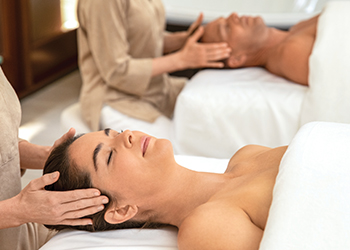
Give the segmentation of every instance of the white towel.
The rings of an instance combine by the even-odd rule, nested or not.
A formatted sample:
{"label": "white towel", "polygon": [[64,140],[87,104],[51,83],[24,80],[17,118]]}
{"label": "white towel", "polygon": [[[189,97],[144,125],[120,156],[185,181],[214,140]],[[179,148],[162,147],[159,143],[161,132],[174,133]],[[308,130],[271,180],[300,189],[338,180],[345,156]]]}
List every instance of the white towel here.
{"label": "white towel", "polygon": [[311,121],[328,121],[335,122],[350,123],[350,14],[350,1],[332,1],[327,4],[323,12],[319,18],[318,22],[316,39],[312,53],[309,60],[309,89],[303,102],[301,114],[301,125]]}
{"label": "white towel", "polygon": [[312,122],[302,127],[288,148],[282,160],[274,189],[273,198],[260,250],[350,250],[350,124],[346,124],[323,122]]}

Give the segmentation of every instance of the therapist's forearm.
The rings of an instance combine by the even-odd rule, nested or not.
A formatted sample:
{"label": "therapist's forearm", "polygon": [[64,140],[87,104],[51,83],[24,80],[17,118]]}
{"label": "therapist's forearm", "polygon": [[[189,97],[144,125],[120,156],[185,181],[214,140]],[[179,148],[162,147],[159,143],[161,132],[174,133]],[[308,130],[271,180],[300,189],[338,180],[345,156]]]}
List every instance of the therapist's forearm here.
{"label": "therapist's forearm", "polygon": [[185,69],[186,67],[182,61],[180,56],[179,53],[174,53],[167,55],[153,59],[152,64],[152,72],[151,76],[153,77],[164,73],[169,73]]}
{"label": "therapist's forearm", "polygon": [[21,141],[19,143],[20,165],[21,169],[43,169],[45,163],[50,151],[51,147],[49,146],[44,146],[33,144],[27,141]]}
{"label": "therapist's forearm", "polygon": [[179,32],[175,32],[171,33],[169,32],[165,32],[164,37],[164,46],[163,50],[164,54],[167,54],[178,50],[182,48],[185,43],[188,36],[187,31],[181,31]]}
{"label": "therapist's forearm", "polygon": [[0,229],[2,229],[20,226],[22,224],[24,224],[19,221],[18,216],[18,208],[16,207],[15,206],[14,198],[13,198],[1,201],[0,202],[0,225]]}

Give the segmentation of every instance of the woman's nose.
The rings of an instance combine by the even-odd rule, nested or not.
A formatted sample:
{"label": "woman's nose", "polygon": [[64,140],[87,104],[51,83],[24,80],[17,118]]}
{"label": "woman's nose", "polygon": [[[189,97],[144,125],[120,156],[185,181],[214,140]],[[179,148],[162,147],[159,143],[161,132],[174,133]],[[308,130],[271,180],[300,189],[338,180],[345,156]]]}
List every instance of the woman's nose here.
{"label": "woman's nose", "polygon": [[131,148],[134,142],[134,137],[133,132],[129,130],[127,130],[123,131],[120,135],[122,136],[122,140],[125,147],[130,148]]}

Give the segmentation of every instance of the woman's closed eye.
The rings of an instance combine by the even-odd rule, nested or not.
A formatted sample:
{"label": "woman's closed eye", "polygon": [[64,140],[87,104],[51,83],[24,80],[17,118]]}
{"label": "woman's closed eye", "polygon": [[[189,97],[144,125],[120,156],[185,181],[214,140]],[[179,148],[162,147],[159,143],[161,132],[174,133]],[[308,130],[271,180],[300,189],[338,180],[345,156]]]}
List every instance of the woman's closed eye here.
{"label": "woman's closed eye", "polygon": [[112,158],[113,152],[113,150],[111,150],[107,161],[107,167],[110,163]]}

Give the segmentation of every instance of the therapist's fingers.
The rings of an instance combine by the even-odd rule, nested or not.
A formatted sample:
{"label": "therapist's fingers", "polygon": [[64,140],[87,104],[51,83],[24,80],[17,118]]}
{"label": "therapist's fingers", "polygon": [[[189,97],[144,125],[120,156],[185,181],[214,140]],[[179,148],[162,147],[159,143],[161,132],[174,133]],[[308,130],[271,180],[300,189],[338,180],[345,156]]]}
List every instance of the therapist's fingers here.
{"label": "therapist's fingers", "polygon": [[191,24],[187,31],[188,35],[189,36],[193,35],[194,32],[199,28],[202,23],[203,19],[203,13],[200,13],[200,14],[196,20],[196,21]]}
{"label": "therapist's fingers", "polygon": [[62,216],[61,217],[61,221],[56,224],[77,225],[86,225],[91,223],[91,221],[87,220],[81,220],[81,218],[86,216],[91,215],[103,210],[104,208],[104,204],[108,203],[108,198],[104,196],[99,196],[101,197],[97,197],[88,199],[84,199],[71,202],[64,204],[61,207],[62,211],[64,211]]}
{"label": "therapist's fingers", "polygon": [[92,225],[92,223],[93,223],[91,219],[87,218],[82,218],[78,219],[68,219],[64,220],[57,224],[60,225],[64,225],[75,226],[79,226]]}
{"label": "therapist's fingers", "polygon": [[51,147],[53,148],[57,146],[62,143],[68,139],[73,138],[76,132],[77,131],[73,128],[70,128],[68,132],[67,132],[54,142],[54,145]]}
{"label": "therapist's fingers", "polygon": [[195,30],[192,36],[190,36],[188,40],[191,42],[196,42],[202,37],[204,32],[204,28],[201,26],[199,27],[197,27],[199,28]]}
{"label": "therapist's fingers", "polygon": [[[50,191],[52,192],[51,194],[55,196],[59,199],[61,203],[66,203],[78,200],[96,197],[99,197],[101,194],[99,190],[95,188],[89,188],[87,189],[81,189],[68,191],[58,192]],[[54,183],[59,179],[60,174],[57,170],[55,172],[47,174],[44,175],[36,179],[32,180],[28,186],[29,189],[33,191],[38,190],[43,190],[45,187]]]}
{"label": "therapist's fingers", "polygon": [[231,49],[226,46],[220,46],[215,44],[211,45],[202,45],[207,47],[204,50],[204,58],[205,58],[203,67],[212,67],[214,66],[215,68],[219,67],[223,67],[223,64],[221,63],[214,63],[212,62],[219,61],[220,61],[229,57],[231,52]]}
{"label": "therapist's fingers", "polygon": [[[87,208],[91,208],[92,210],[97,211],[96,207],[103,205],[104,204],[108,203],[108,197],[102,195],[98,189],[94,188],[90,188],[86,189],[82,189],[67,191],[46,191],[50,192],[51,200],[55,201],[56,206],[61,204],[60,210],[62,214],[69,212],[73,210],[79,210]],[[31,181],[27,188],[28,188],[30,192],[36,191],[43,190],[45,186],[50,185],[57,181],[59,177],[59,172],[56,171],[52,173],[44,175],[38,178]]]}
{"label": "therapist's fingers", "polygon": [[[97,197],[100,197],[100,191],[97,189],[93,188],[89,188],[87,189],[81,189],[66,191],[53,192],[61,201],[61,203],[69,203],[81,200]],[[105,197],[107,196],[102,196]]]}
{"label": "therapist's fingers", "polygon": [[206,56],[208,61],[215,61],[225,59],[229,57],[231,52],[231,49],[226,47],[220,47],[218,48],[210,48],[206,50]]}
{"label": "therapist's fingers", "polygon": [[65,225],[76,226],[80,226],[91,225],[92,224],[92,220],[88,218],[81,218],[79,219],[67,219],[63,220],[59,223],[57,224],[60,225]]}
{"label": "therapist's fingers", "polygon": [[44,175],[31,181],[29,185],[27,186],[32,190],[41,190],[45,188],[45,186],[50,185],[57,181],[59,177],[59,173],[60,172],[56,171],[55,172],[47,174]]}
{"label": "therapist's fingers", "polygon": [[226,65],[222,62],[208,62],[205,67],[208,68],[222,68]]}
{"label": "therapist's fingers", "polygon": [[[102,200],[100,199],[96,199],[96,201],[91,201],[89,202],[96,204],[91,206],[87,206],[86,207],[87,203],[83,204],[78,204],[80,203],[65,205],[63,210],[68,211],[63,214],[62,218],[67,219],[75,219],[83,217],[89,215],[94,214],[104,209],[104,204],[101,203]],[[80,207],[82,208],[80,209],[76,209]],[[105,203],[105,201],[102,202]]]}
{"label": "therapist's fingers", "polygon": [[[66,212],[88,208],[93,206],[97,206],[108,203],[108,197],[103,195],[98,196],[94,195],[95,196],[90,196],[90,194],[86,191],[90,191],[87,189],[83,189],[79,190],[60,192],[54,192],[57,194],[61,196],[62,203],[62,207],[65,211]],[[67,194],[65,193],[70,192]]]}
{"label": "therapist's fingers", "polygon": [[202,26],[201,29],[195,32],[193,36],[188,39],[183,49],[179,52],[180,58],[183,62],[183,65],[186,65],[186,68],[201,68],[210,67],[221,68],[225,65],[221,62],[213,63],[215,61],[219,61],[226,58],[230,57],[231,49],[227,43],[199,43],[195,41],[199,36],[203,30]]}

